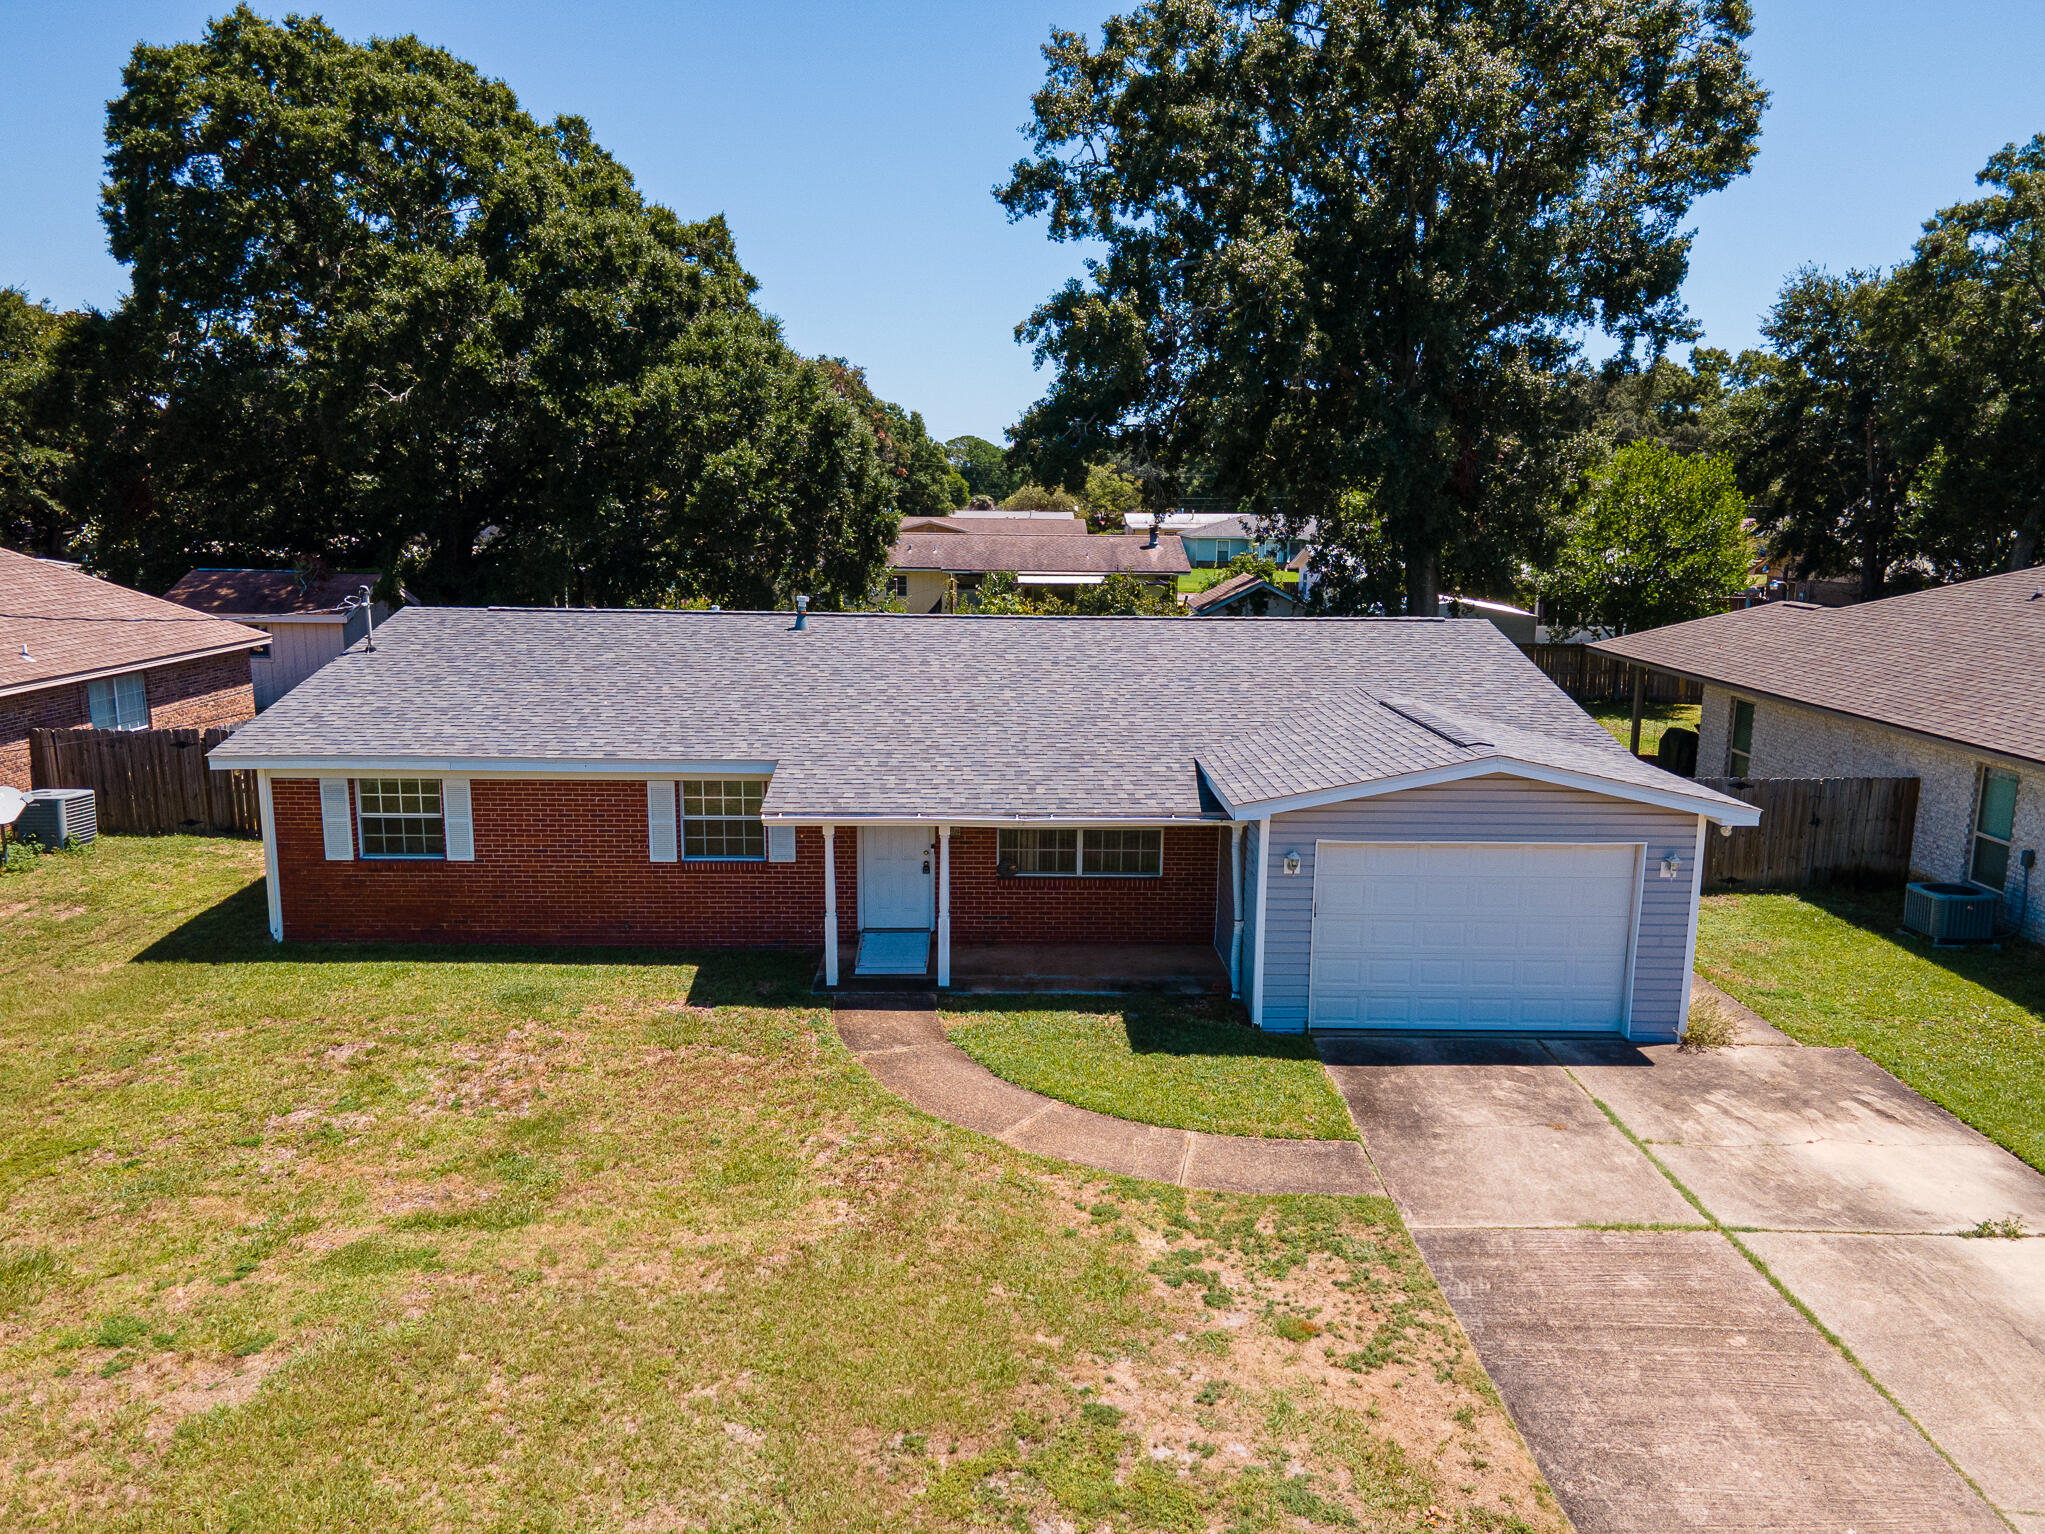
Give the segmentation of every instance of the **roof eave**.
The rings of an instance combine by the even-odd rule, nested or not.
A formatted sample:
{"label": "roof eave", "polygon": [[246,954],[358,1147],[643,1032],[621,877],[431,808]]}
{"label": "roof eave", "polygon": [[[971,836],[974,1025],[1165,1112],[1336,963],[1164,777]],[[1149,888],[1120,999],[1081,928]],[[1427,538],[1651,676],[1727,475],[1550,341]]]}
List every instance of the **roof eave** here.
{"label": "roof eave", "polygon": [[1760,809],[1705,790],[1666,790],[1624,780],[1559,768],[1495,754],[1434,768],[1269,799],[1232,801],[1207,774],[1207,781],[1234,819],[1263,819],[1274,815],[1488,775],[1504,774],[1579,789],[1608,797],[1701,816],[1730,827],[1759,825]]}
{"label": "roof eave", "polygon": [[0,685],[0,697],[8,697],[199,660],[261,647],[272,641],[268,634],[254,633],[250,637],[203,648],[63,673],[26,681]]}

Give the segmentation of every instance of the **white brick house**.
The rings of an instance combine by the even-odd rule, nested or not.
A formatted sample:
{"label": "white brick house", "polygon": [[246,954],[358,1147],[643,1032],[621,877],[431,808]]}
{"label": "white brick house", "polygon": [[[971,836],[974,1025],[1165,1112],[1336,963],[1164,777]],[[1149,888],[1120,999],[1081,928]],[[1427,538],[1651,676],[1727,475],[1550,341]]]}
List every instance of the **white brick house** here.
{"label": "white brick house", "polygon": [[1601,642],[1594,648],[1654,670],[1691,677],[1704,684],[1697,771],[1703,777],[1917,777],[1921,783],[1911,863],[1916,877],[1996,888],[2004,895],[2005,919],[2034,941],[2045,941],[2045,871],[2028,866],[2045,842],[2045,566],[1845,608],[1776,603]]}

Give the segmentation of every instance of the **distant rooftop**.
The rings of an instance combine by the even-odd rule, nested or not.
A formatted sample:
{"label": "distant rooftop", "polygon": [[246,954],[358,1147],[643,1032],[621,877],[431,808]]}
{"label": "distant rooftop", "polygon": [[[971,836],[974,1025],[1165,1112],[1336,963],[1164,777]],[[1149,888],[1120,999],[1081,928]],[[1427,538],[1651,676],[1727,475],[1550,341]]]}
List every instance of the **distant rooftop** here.
{"label": "distant rooftop", "polygon": [[328,572],[311,579],[295,570],[228,568],[198,568],[185,575],[165,593],[165,599],[200,612],[226,616],[249,617],[313,614],[338,609],[345,599],[358,595],[364,585],[374,588],[381,578],[379,572],[363,571]]}

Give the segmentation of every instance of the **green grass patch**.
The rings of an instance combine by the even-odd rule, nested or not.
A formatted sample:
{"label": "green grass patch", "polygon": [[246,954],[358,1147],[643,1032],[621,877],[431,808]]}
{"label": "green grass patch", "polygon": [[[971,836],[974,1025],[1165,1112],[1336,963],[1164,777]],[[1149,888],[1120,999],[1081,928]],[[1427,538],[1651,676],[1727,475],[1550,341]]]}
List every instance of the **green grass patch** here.
{"label": "green grass patch", "polygon": [[[1643,707],[1640,751],[1645,754],[1654,754],[1663,732],[1673,726],[1694,730],[1699,728],[1701,704],[1679,705],[1646,703]],[[1583,709],[1623,744],[1629,744],[1631,736],[1631,701],[1599,701],[1582,704]]]}
{"label": "green grass patch", "polygon": [[1100,1010],[1074,1010],[1064,1000],[1039,1005],[1014,997],[947,999],[944,1019],[952,1040],[978,1063],[1012,1083],[1080,1107],[1138,1122],[1214,1133],[1281,1138],[1355,1139],[1354,1128],[1306,1036],[1261,1033],[1235,1021],[1224,1004],[1164,997],[1132,997]]}
{"label": "green grass patch", "polygon": [[2045,954],[2032,944],[2010,944],[2002,951],[1933,949],[1925,940],[1899,935],[1903,893],[1895,889],[1871,892],[1749,893],[1706,896],[1700,918],[1697,967],[1724,990],[1803,1043],[1852,1047],[2034,1166],[2045,1170]]}
{"label": "green grass patch", "polygon": [[[1177,588],[1181,593],[1194,594],[1204,591],[1230,577],[1234,573],[1224,568],[1203,568],[1177,576]],[[1288,569],[1281,569],[1274,583],[1283,586],[1296,586],[1299,581],[1299,572]]]}

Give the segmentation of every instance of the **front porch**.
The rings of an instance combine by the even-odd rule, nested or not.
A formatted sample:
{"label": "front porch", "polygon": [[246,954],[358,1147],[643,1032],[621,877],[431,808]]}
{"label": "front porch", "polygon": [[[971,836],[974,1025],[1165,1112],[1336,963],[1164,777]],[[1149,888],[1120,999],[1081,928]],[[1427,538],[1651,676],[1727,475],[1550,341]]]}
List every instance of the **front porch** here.
{"label": "front porch", "polygon": [[949,977],[939,979],[932,942],[930,960],[920,972],[860,974],[856,960],[835,983],[819,970],[818,988],[845,994],[930,990],[985,994],[1110,994],[1146,992],[1188,996],[1230,993],[1228,966],[1210,945],[1168,943],[962,943],[952,949]]}

